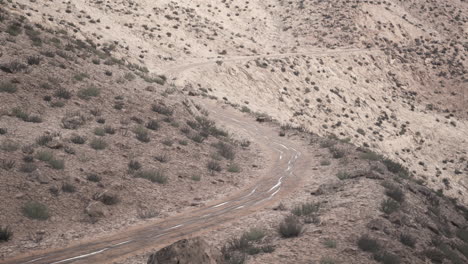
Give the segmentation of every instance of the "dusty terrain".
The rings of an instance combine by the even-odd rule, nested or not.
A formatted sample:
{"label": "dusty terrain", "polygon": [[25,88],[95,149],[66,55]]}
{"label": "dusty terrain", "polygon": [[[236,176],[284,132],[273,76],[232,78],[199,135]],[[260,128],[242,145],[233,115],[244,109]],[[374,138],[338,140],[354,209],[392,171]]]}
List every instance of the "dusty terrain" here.
{"label": "dusty terrain", "polygon": [[[205,238],[212,247],[220,249],[256,225],[266,234],[245,248],[224,247],[225,258],[232,251],[239,256],[247,256],[246,263],[347,263],[369,263],[375,261],[386,263],[466,263],[466,220],[463,216],[468,199],[468,108],[467,73],[468,5],[462,0],[440,1],[324,1],[320,0],[212,1],[203,0],[189,1],[45,1],[1,1],[0,25],[0,83],[1,179],[2,211],[0,225],[11,227],[14,238],[0,245],[0,254],[10,256],[32,249],[66,246],[72,241],[102,237],[131,225],[161,220],[226,197],[258,181],[262,171],[273,163],[255,141],[248,143],[249,135],[212,111],[222,106],[224,111],[243,112],[239,118],[252,121],[258,116],[276,121],[264,125],[288,141],[299,145],[313,157],[309,160],[311,172],[298,175],[304,182],[262,210],[216,229],[208,229]],[[298,218],[306,227],[299,237],[284,239],[278,233],[278,224],[300,204],[320,204],[318,211]],[[32,220],[25,216],[25,207],[32,200],[46,205],[50,213],[47,221]],[[366,254],[357,243],[364,234],[377,239],[381,249]],[[382,203],[388,197],[399,203],[398,210],[382,213]],[[150,253],[149,249],[134,258],[121,259],[119,263],[144,263]],[[105,139],[105,150],[94,150],[90,145],[94,139]],[[418,239],[414,246],[402,244],[401,233]],[[213,161],[220,164],[222,172],[214,172],[206,166]],[[225,147],[235,153],[235,158],[222,156]],[[151,169],[154,183],[142,178]],[[76,144],[78,135],[86,139],[82,144]],[[206,119],[216,119],[217,128]],[[210,103],[197,97],[210,98]]]}

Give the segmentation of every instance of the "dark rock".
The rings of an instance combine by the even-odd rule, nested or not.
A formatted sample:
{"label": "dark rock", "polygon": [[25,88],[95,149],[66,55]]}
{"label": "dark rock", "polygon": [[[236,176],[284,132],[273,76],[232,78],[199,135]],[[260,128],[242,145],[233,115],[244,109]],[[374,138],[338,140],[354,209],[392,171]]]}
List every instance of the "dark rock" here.
{"label": "dark rock", "polygon": [[197,237],[192,239],[184,239],[177,242],[160,250],[153,254],[151,254],[146,264],[220,264],[224,263],[221,256],[221,252],[211,247],[202,239]]}

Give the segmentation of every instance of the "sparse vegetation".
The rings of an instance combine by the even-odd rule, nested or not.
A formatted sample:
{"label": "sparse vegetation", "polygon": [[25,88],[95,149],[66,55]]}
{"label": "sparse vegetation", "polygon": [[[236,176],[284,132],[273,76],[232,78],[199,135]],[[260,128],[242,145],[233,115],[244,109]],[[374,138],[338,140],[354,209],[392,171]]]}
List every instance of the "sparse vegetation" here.
{"label": "sparse vegetation", "polygon": [[67,183],[63,183],[61,188],[63,192],[69,193],[73,193],[76,192],[76,188],[73,184],[66,182]]}
{"label": "sparse vegetation", "polygon": [[108,145],[105,140],[98,138],[94,138],[90,143],[90,145],[93,149],[98,150],[102,150],[106,149]]}
{"label": "sparse vegetation", "polygon": [[239,165],[234,163],[231,163],[228,167],[227,171],[233,173],[237,173],[241,171],[241,169]]}
{"label": "sparse vegetation", "polygon": [[163,184],[167,183],[168,179],[168,178],[162,170],[141,170],[143,171],[138,171],[135,175],[135,177],[142,178],[149,180],[152,182],[156,183]]}
{"label": "sparse vegetation", "polygon": [[0,226],[0,243],[2,242],[6,242],[10,240],[12,238],[13,234],[13,233],[9,227],[7,225],[6,227]]}
{"label": "sparse vegetation", "polygon": [[295,237],[299,236],[303,231],[303,225],[297,217],[293,215],[290,215],[285,217],[283,221],[280,223],[279,228],[278,230],[282,237],[286,238]]}
{"label": "sparse vegetation", "polygon": [[386,198],[388,199],[383,200],[381,204],[381,211],[385,213],[386,214],[390,214],[400,209],[400,205],[398,202],[391,198]]}
{"label": "sparse vegetation", "polygon": [[150,142],[149,132],[148,131],[145,127],[141,126],[137,126],[134,130],[133,132],[135,133],[136,139],[137,139],[141,142],[147,143]]}
{"label": "sparse vegetation", "polygon": [[99,88],[93,86],[79,90],[78,94],[78,98],[79,97],[82,99],[88,100],[93,97],[97,97],[99,96],[101,91]]}
{"label": "sparse vegetation", "polygon": [[369,237],[368,235],[362,235],[358,240],[358,247],[362,250],[368,252],[377,252],[380,248],[380,246],[377,240],[374,239]]}
{"label": "sparse vegetation", "polygon": [[336,248],[337,244],[335,240],[330,239],[326,239],[323,243],[327,248]]}
{"label": "sparse vegetation", "polygon": [[292,213],[297,216],[307,216],[318,212],[320,207],[320,204],[316,203],[308,202],[296,206],[292,209]]}
{"label": "sparse vegetation", "polygon": [[36,158],[41,161],[49,162],[49,161],[53,160],[54,157],[52,152],[47,150],[39,150],[36,154]]}
{"label": "sparse vegetation", "polygon": [[405,178],[409,177],[409,172],[405,167],[400,164],[389,159],[384,159],[383,162],[389,171],[398,175],[403,178]]}
{"label": "sparse vegetation", "polygon": [[82,136],[78,135],[73,135],[70,140],[71,140],[72,143],[77,144],[85,144],[86,142],[86,138]]}
{"label": "sparse vegetation", "polygon": [[400,242],[403,244],[412,248],[414,248],[416,244],[416,239],[412,236],[408,234],[403,234],[403,232],[400,236]]}
{"label": "sparse vegetation", "polygon": [[212,160],[208,162],[207,165],[208,170],[213,174],[215,173],[213,172],[220,172],[222,169],[220,163],[214,160]]}
{"label": "sparse vegetation", "polygon": [[114,205],[120,202],[120,201],[119,197],[115,194],[104,193],[101,197],[101,202],[106,205]]}
{"label": "sparse vegetation", "polygon": [[223,157],[227,159],[232,160],[235,158],[235,153],[234,148],[226,143],[222,142],[218,142],[215,146],[218,149],[218,153]]}
{"label": "sparse vegetation", "polygon": [[15,151],[19,149],[19,144],[17,142],[7,139],[5,141],[4,139],[0,145],[0,149],[6,152],[11,152]]}
{"label": "sparse vegetation", "polygon": [[131,160],[128,164],[128,166],[129,170],[133,171],[137,171],[138,170],[142,167],[140,163],[139,162],[135,160]]}
{"label": "sparse vegetation", "polygon": [[340,172],[336,174],[337,178],[341,180],[345,180],[350,178],[350,174],[346,172]]}
{"label": "sparse vegetation", "polygon": [[172,116],[173,114],[173,110],[169,107],[166,106],[162,104],[157,103],[159,104],[153,104],[152,106],[152,110],[157,113],[168,116]]}
{"label": "sparse vegetation", "polygon": [[46,205],[43,204],[39,202],[33,201],[29,201],[23,206],[22,210],[24,215],[29,218],[31,219],[38,220],[47,220],[49,217],[49,211]]}
{"label": "sparse vegetation", "polygon": [[156,120],[151,120],[146,124],[146,128],[148,128],[148,129],[156,131],[157,130],[160,128],[159,122]]}
{"label": "sparse vegetation", "polygon": [[101,177],[99,175],[92,173],[93,174],[88,174],[87,176],[87,180],[93,182],[99,182],[101,181]]}
{"label": "sparse vegetation", "polygon": [[8,93],[12,94],[16,92],[17,90],[17,89],[16,85],[8,82],[0,82],[0,93]]}
{"label": "sparse vegetation", "polygon": [[66,89],[64,88],[60,88],[55,91],[54,96],[64,99],[68,100],[69,99],[72,97],[72,93]]}

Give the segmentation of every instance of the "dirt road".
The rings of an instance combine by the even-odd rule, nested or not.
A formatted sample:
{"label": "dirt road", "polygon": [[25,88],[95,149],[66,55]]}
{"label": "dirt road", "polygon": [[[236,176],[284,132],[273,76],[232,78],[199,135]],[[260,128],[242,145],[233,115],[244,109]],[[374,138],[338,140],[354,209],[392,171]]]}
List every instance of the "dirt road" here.
{"label": "dirt road", "polygon": [[0,262],[5,264],[32,263],[36,264],[81,263],[110,263],[118,259],[125,258],[146,250],[160,248],[185,237],[209,231],[221,224],[240,218],[264,207],[270,204],[284,195],[293,191],[299,184],[301,176],[308,168],[308,154],[302,151],[300,145],[289,141],[285,138],[279,137],[275,128],[267,124],[259,124],[253,118],[245,116],[233,109],[224,109],[212,102],[205,101],[201,102],[211,111],[210,117],[229,128],[236,131],[243,131],[265,156],[268,163],[263,175],[259,175],[256,183],[248,188],[216,202],[205,207],[183,213],[177,216],[160,221],[155,221],[123,231],[105,238],[81,242],[65,248],[34,252],[28,255],[19,256]]}

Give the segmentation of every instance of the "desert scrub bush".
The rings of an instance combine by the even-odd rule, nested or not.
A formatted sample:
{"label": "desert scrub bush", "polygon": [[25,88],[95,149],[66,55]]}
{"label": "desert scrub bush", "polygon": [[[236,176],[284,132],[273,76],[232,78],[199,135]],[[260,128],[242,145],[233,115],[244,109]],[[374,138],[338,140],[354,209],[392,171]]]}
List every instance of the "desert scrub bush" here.
{"label": "desert scrub bush", "polygon": [[0,93],[8,93],[12,94],[16,92],[17,90],[17,88],[15,84],[8,82],[0,82]]}
{"label": "desert scrub bush", "polygon": [[180,140],[177,142],[181,145],[186,146],[188,145],[188,141],[186,140]]}
{"label": "desert scrub bush", "polygon": [[199,134],[196,134],[192,136],[191,135],[190,139],[197,143],[202,143],[205,139],[204,137]]}
{"label": "desert scrub bush", "polygon": [[371,238],[367,235],[363,235],[358,239],[357,243],[359,248],[364,251],[369,252],[377,252],[380,248],[380,246],[377,240]]}
{"label": "desert scrub bush", "polygon": [[162,141],[162,144],[169,147],[173,145],[173,140],[171,139],[166,139]]}
{"label": "desert scrub bush", "polygon": [[146,127],[147,128],[154,131],[158,130],[160,127],[159,122],[156,120],[151,120],[147,122]]}
{"label": "desert scrub bush", "polygon": [[94,86],[90,86],[90,87],[82,89],[78,91],[78,97],[82,98],[80,99],[88,100],[92,97],[98,97],[100,94],[101,90],[98,88]]}
{"label": "desert scrub bush", "polygon": [[129,81],[132,81],[136,79],[136,76],[130,72],[129,72],[125,74],[124,73],[124,78]]}
{"label": "desert scrub bush", "polygon": [[6,32],[12,36],[16,36],[20,35],[23,31],[20,23],[16,22],[12,22],[14,23],[9,24],[5,32]]}
{"label": "desert scrub bush", "polygon": [[139,209],[137,213],[139,218],[142,219],[150,219],[155,217],[159,215],[159,212],[153,209],[149,209],[143,210],[144,209]]}
{"label": "desert scrub bush", "polygon": [[234,148],[230,145],[226,143],[222,142],[219,142],[213,146],[216,148],[217,148],[219,154],[223,157],[227,159],[232,160],[235,158],[235,152]]}
{"label": "desert scrub bush", "polygon": [[8,133],[8,130],[5,128],[0,128],[0,135],[4,135]]}
{"label": "desert scrub bush", "polygon": [[400,242],[405,245],[409,247],[414,248],[416,244],[416,239],[412,236],[408,234],[404,234],[402,233],[399,238]]}
{"label": "desert scrub bush", "polygon": [[76,188],[73,184],[69,183],[63,183],[61,187],[62,191],[68,193],[72,193],[76,192]]}
{"label": "desert scrub bush", "polygon": [[52,152],[47,150],[39,150],[36,154],[36,158],[41,161],[49,162],[49,161],[53,160],[54,157]]}
{"label": "desert scrub bush", "polygon": [[331,153],[333,158],[338,159],[343,158],[345,156],[345,152],[339,148],[334,146],[335,147],[330,147],[329,150]]}
{"label": "desert scrub bush", "polygon": [[388,252],[383,251],[385,252],[379,252],[375,254],[374,255],[374,259],[384,264],[398,264],[402,262],[398,256]]}
{"label": "desert scrub bush", "polygon": [[409,177],[409,172],[404,166],[399,163],[393,161],[389,159],[384,159],[383,162],[386,167],[387,167],[388,171],[389,171],[403,178],[405,178]]}
{"label": "desert scrub bush", "polygon": [[432,263],[443,263],[445,258],[445,256],[440,250],[436,249],[427,249],[423,251],[424,256],[429,259],[430,259]]}
{"label": "desert scrub bush", "polygon": [[321,204],[317,203],[308,202],[294,207],[291,212],[295,215],[298,216],[307,216],[318,212]]}
{"label": "desert scrub bush", "polygon": [[72,93],[68,90],[65,88],[59,88],[54,92],[54,96],[60,98],[68,100],[69,99],[72,97]]}
{"label": "desert scrub bush", "polygon": [[241,112],[246,113],[251,113],[250,107],[249,109],[247,106],[242,106],[241,111]]}
{"label": "desert scrub bush", "polygon": [[321,258],[319,263],[322,264],[336,264],[337,262],[334,258],[330,257],[323,257]]}
{"label": "desert scrub bush", "polygon": [[139,178],[143,178],[149,180],[154,183],[164,184],[167,183],[168,179],[168,178],[162,170],[141,170],[143,171],[138,171],[135,175],[135,177]]}
{"label": "desert scrub bush", "polygon": [[105,136],[106,134],[105,130],[103,129],[105,128],[98,127],[94,129],[93,133],[97,136]]}
{"label": "desert scrub bush", "polygon": [[163,105],[165,104],[161,104],[157,103],[159,104],[153,104],[152,107],[152,111],[153,111],[160,114],[168,116],[172,116],[173,115],[173,111],[170,107]]}
{"label": "desert scrub bush", "polygon": [[106,193],[102,195],[100,199],[101,202],[106,205],[114,205],[120,202],[120,198],[115,194],[112,194]]}
{"label": "desert scrub bush", "polygon": [[139,170],[142,166],[139,162],[135,160],[131,160],[130,162],[129,160],[128,167],[130,171],[135,171]]}
{"label": "desert scrub bush", "polygon": [[101,181],[101,177],[99,175],[92,173],[87,175],[87,180],[93,182],[99,182]]}
{"label": "desert scrub bush", "polygon": [[165,163],[169,161],[170,161],[170,156],[166,153],[162,153],[157,155],[153,158],[157,161],[162,162],[160,163]]}
{"label": "desert scrub bush", "polygon": [[289,215],[284,218],[284,219],[280,224],[278,230],[281,236],[285,238],[296,237],[300,235],[303,231],[303,225],[298,218],[294,215]]}
{"label": "desert scrub bush", "polygon": [[336,175],[338,179],[343,180],[349,179],[350,178],[350,174],[346,172],[338,172]]}
{"label": "desert scrub bush", "polygon": [[2,159],[0,163],[0,167],[4,170],[8,171],[14,168],[16,163],[14,160],[4,160]]}
{"label": "desert scrub bush", "polygon": [[381,211],[386,214],[390,214],[399,210],[400,206],[400,204],[396,201],[391,198],[386,198],[388,199],[383,200],[381,204]]}
{"label": "desert scrub bush", "polygon": [[94,138],[90,143],[91,148],[92,148],[96,150],[102,150],[106,149],[108,145],[106,141],[102,139],[98,138]]}
{"label": "desert scrub bush", "polygon": [[460,239],[465,242],[468,242],[468,230],[464,229],[458,229],[456,233],[457,237]]}
{"label": "desert scrub bush", "polygon": [[5,242],[9,241],[12,237],[13,235],[13,233],[9,227],[7,225],[6,227],[0,226],[0,242]]}
{"label": "desert scrub bush", "polygon": [[54,169],[59,170],[63,170],[65,167],[65,162],[66,161],[57,159],[53,159],[49,161],[48,160],[48,164]]}
{"label": "desert scrub bush", "polygon": [[238,164],[232,163],[230,164],[229,165],[227,171],[233,173],[239,173],[241,170],[240,166]]}
{"label": "desert scrub bush", "polygon": [[35,115],[31,115],[24,111],[20,108],[18,107],[16,107],[12,109],[12,115],[26,122],[36,123],[40,123],[42,122],[42,118],[39,116]]}
{"label": "desert scrub bush", "polygon": [[27,59],[27,64],[32,66],[33,65],[39,65],[42,60],[42,57],[37,55],[32,55],[34,56],[28,56]]}
{"label": "desert scrub bush", "polygon": [[30,173],[36,170],[37,168],[37,166],[35,164],[31,163],[24,163],[19,167],[20,171],[26,173]]}
{"label": "desert scrub bush", "polygon": [[320,144],[320,147],[323,148],[329,148],[333,147],[336,143],[336,141],[329,139],[325,139],[327,140],[323,140]]}
{"label": "desert scrub bush", "polygon": [[218,172],[222,171],[222,169],[220,163],[214,160],[212,160],[207,163],[207,169],[213,174],[215,173],[213,172]]}
{"label": "desert scrub bush", "polygon": [[399,186],[392,184],[385,184],[385,194],[396,201],[400,203],[401,203],[404,201],[405,197],[404,193]]}
{"label": "desert scrub bush", "polygon": [[63,118],[61,119],[62,127],[66,129],[70,129],[73,130],[77,129],[82,126],[86,123],[86,116],[80,112],[67,112]]}
{"label": "desert scrub bush", "polygon": [[53,137],[50,135],[46,135],[48,134],[40,136],[36,139],[36,144],[40,145],[38,146],[43,146],[50,142],[51,140],[52,142]]}
{"label": "desert scrub bush", "polygon": [[192,175],[191,178],[193,181],[200,181],[201,180],[201,176],[199,175]]}
{"label": "desert scrub bush", "polygon": [[360,158],[362,159],[374,161],[382,160],[382,156],[376,153],[369,150],[366,150],[366,151],[360,154]]}
{"label": "desert scrub bush", "polygon": [[78,73],[74,75],[73,78],[74,80],[78,81],[82,81],[87,78],[89,78],[89,75],[86,73]]}
{"label": "desert scrub bush", "polygon": [[332,163],[328,160],[322,160],[320,163],[321,166],[328,166]]}
{"label": "desert scrub bush", "polygon": [[7,139],[4,139],[0,145],[0,149],[6,152],[13,152],[19,149],[19,144],[17,142]]}
{"label": "desert scrub bush", "polygon": [[106,134],[108,134],[112,135],[116,133],[116,129],[109,125],[108,125],[104,127],[104,130]]}
{"label": "desert scrub bush", "polygon": [[39,202],[33,201],[29,201],[22,207],[22,211],[25,216],[31,219],[38,220],[47,220],[49,217],[49,211],[46,205]]}
{"label": "desert scrub bush", "polygon": [[141,142],[147,143],[150,142],[149,132],[148,131],[145,127],[141,126],[136,126],[133,131],[135,134],[136,139],[140,141]]}
{"label": "desert scrub bush", "polygon": [[75,144],[85,144],[86,142],[86,138],[82,136],[78,135],[73,135],[70,139],[71,142]]}
{"label": "desert scrub bush", "polygon": [[335,240],[330,239],[326,239],[323,243],[325,247],[330,248],[336,248],[337,244]]}
{"label": "desert scrub bush", "polygon": [[252,228],[251,228],[247,231],[243,233],[242,238],[247,240],[248,241],[259,241],[265,237],[266,235],[265,231],[263,229],[255,227],[254,227]]}
{"label": "desert scrub bush", "polygon": [[363,136],[367,135],[366,134],[366,133],[362,128],[358,128],[357,131],[357,133],[361,134]]}

